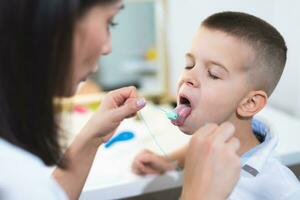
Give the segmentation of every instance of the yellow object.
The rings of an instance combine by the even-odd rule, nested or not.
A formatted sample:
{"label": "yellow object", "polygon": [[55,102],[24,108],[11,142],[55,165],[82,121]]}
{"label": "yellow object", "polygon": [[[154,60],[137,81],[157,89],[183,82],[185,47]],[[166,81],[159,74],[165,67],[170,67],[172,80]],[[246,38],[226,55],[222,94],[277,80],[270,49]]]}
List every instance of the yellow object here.
{"label": "yellow object", "polygon": [[100,105],[100,102],[96,102],[94,103],[90,103],[88,106],[89,109],[93,111],[96,111]]}
{"label": "yellow object", "polygon": [[145,59],[151,61],[156,60],[158,56],[158,54],[156,50],[157,49],[151,48],[149,49],[148,49],[145,55]]}

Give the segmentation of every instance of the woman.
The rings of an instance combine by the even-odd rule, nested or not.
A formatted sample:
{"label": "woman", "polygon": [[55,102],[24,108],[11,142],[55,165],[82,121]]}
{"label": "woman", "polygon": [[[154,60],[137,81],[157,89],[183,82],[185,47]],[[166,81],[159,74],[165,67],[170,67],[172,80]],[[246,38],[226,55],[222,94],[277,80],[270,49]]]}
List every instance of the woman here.
{"label": "woman", "polygon": [[[139,97],[134,87],[123,88],[110,92],[103,101],[100,108],[81,131],[64,154],[59,143],[59,119],[56,113],[59,109],[54,104],[54,97],[70,96],[74,94],[79,83],[85,80],[89,75],[97,70],[97,64],[99,56],[109,54],[111,50],[111,38],[109,30],[110,26],[114,26],[113,18],[123,6],[122,1],[118,0],[11,0],[0,2],[0,110],[0,199],[78,199],[83,187],[99,146],[113,135],[115,130],[124,118],[131,116],[144,107],[145,103],[144,99]],[[209,124],[193,136],[190,147],[190,155],[187,162],[183,199],[224,199],[232,188],[238,176],[237,164],[228,164],[228,160],[238,160],[234,150],[226,143],[232,138],[233,128],[229,125],[218,126]],[[200,148],[210,147],[216,158],[218,156],[225,158],[213,160],[205,155],[197,155],[199,143],[203,144]],[[47,176],[46,166],[58,165],[53,174],[54,179]],[[227,183],[220,181],[217,175],[226,170],[230,172],[222,180]],[[192,162],[196,157],[204,162],[198,163]],[[215,193],[213,187],[223,186]],[[227,164],[227,169],[216,167]]]}

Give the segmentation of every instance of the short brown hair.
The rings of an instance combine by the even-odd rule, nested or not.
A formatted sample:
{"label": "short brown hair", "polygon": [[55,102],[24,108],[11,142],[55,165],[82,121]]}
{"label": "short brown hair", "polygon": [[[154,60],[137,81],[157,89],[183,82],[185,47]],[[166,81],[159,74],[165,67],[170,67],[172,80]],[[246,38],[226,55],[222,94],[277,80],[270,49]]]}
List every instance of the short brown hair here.
{"label": "short brown hair", "polygon": [[211,15],[202,22],[202,25],[207,28],[221,31],[238,38],[247,43],[251,46],[255,53],[255,61],[251,65],[249,69],[251,75],[250,80],[256,84],[257,89],[262,89],[270,96],[280,79],[285,66],[286,60],[287,48],[284,40],[282,36],[272,25],[261,19],[252,15],[240,12],[231,12],[222,12]]}

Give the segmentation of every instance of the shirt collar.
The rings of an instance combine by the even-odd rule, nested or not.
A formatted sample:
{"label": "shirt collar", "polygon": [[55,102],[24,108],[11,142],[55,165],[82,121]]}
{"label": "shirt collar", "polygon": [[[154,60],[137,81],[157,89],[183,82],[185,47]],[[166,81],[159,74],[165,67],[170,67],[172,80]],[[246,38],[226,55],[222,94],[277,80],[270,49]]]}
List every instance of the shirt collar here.
{"label": "shirt collar", "polygon": [[255,134],[256,135],[261,136],[265,139],[264,140],[263,142],[244,154],[243,154],[241,158],[242,164],[242,169],[247,172],[251,174],[253,176],[255,176],[260,173],[264,165],[267,160],[274,152],[275,147],[276,147],[278,142],[278,138],[277,135],[271,133],[270,128],[268,127],[262,122],[256,119],[252,119],[252,129]]}

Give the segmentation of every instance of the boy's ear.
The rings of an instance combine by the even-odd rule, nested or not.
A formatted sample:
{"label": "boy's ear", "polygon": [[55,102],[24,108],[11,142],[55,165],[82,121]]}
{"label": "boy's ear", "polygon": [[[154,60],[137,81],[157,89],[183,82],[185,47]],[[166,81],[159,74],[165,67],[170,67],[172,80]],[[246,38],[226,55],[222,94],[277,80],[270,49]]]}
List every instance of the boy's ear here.
{"label": "boy's ear", "polygon": [[252,117],[257,113],[264,108],[267,102],[268,98],[267,94],[264,91],[260,90],[258,91],[251,91],[240,103],[237,109],[237,115],[244,118],[248,118]]}

